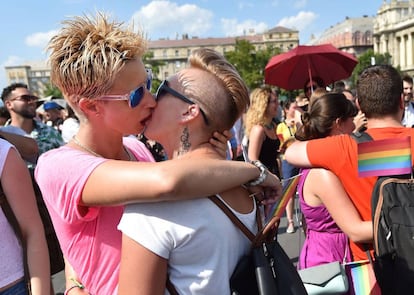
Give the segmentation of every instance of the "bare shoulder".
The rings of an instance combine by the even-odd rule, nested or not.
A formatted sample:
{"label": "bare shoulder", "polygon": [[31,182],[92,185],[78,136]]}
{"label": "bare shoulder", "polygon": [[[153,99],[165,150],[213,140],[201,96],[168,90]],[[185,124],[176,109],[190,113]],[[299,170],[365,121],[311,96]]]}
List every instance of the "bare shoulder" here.
{"label": "bare shoulder", "polygon": [[253,200],[250,196],[249,192],[244,189],[245,188],[239,187],[237,187],[232,189],[225,192],[219,194],[226,203],[234,210],[242,214],[246,214],[251,212],[254,209]]}
{"label": "bare shoulder", "polygon": [[257,133],[264,132],[265,128],[264,130],[264,126],[260,125],[254,125],[251,130],[251,133]]}

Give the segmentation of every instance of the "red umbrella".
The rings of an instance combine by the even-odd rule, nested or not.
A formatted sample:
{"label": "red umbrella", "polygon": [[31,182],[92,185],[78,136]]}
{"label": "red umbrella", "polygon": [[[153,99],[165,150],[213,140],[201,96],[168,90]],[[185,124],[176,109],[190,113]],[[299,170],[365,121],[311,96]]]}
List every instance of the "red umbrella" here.
{"label": "red umbrella", "polygon": [[342,51],[329,44],[310,46],[299,45],[288,52],[277,55],[271,58],[265,68],[265,83],[277,86],[287,90],[303,89],[305,83],[312,77],[320,77],[326,85],[342,79],[348,78],[351,74],[358,61],[353,55]]}

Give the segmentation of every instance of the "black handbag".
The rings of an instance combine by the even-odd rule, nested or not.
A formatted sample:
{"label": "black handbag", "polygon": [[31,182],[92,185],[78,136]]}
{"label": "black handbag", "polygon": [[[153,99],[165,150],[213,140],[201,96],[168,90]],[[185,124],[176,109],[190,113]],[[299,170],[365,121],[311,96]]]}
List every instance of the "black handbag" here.
{"label": "black handbag", "polygon": [[270,231],[271,225],[268,224],[264,230],[262,227],[260,213],[260,208],[257,209],[257,219],[259,230],[258,234],[254,235],[237,217],[220,199],[215,196],[211,196],[210,198],[230,219],[246,236],[252,243],[251,251],[240,259],[230,279],[230,287],[232,295],[297,295],[306,295],[307,293],[302,281],[295,267],[286,253]]}

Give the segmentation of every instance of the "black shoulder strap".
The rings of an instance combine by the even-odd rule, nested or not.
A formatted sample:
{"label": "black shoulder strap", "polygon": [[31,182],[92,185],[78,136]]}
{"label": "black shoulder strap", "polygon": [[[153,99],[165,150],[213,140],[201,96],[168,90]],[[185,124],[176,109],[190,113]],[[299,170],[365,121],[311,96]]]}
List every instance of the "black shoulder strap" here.
{"label": "black shoulder strap", "polygon": [[[240,220],[217,196],[210,196],[209,199],[221,209],[228,217],[233,223],[236,227],[238,227],[249,240],[253,242],[255,238],[255,236]],[[259,214],[256,214],[256,218],[257,216]],[[259,208],[257,208],[258,212]]]}
{"label": "black shoulder strap", "polygon": [[366,142],[371,141],[374,139],[368,134],[369,133],[356,131],[351,134],[351,137],[358,143]]}
{"label": "black shoulder strap", "polygon": [[[235,226],[239,228],[248,239],[253,243],[256,237],[240,220],[224,203],[221,199],[214,195],[210,196],[209,195],[209,199],[223,211],[234,224]],[[171,281],[168,275],[167,278],[166,287],[170,294],[173,295],[178,295],[178,293],[174,285]],[[258,223],[259,228],[261,228],[261,222],[260,217],[259,208],[257,208],[256,213],[256,219]]]}

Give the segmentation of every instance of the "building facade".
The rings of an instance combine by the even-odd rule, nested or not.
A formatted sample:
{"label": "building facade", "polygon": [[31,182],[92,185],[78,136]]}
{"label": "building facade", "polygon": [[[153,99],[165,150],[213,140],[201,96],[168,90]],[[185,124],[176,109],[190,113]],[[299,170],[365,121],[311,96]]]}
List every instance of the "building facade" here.
{"label": "building facade", "polygon": [[162,80],[179,70],[185,67],[188,57],[192,50],[205,47],[213,49],[223,54],[227,52],[234,51],[237,40],[248,40],[258,50],[264,49],[269,46],[276,48],[280,48],[282,52],[288,51],[289,49],[293,48],[299,44],[299,33],[298,31],[279,26],[271,29],[263,34],[255,34],[252,32],[248,35],[236,37],[214,38],[201,38],[193,37],[189,38],[187,35],[183,35],[181,39],[174,40],[162,39],[149,42],[149,50],[153,56],[151,60],[162,63],[159,69],[158,79]]}
{"label": "building facade", "polygon": [[[247,40],[253,44],[257,50],[263,49],[269,46],[277,47],[284,51],[291,49],[299,44],[299,32],[297,31],[282,27],[276,27],[262,34],[255,34],[252,32],[248,35],[237,37],[215,38],[205,38],[189,37],[185,35],[180,40],[170,40],[164,39],[149,42],[149,51],[153,53],[152,61],[161,62],[160,70],[158,78],[162,80],[184,67],[192,50],[203,47],[211,48],[223,53],[234,50],[237,39]],[[13,66],[9,66],[5,67],[7,80],[8,84],[19,82],[27,84],[34,94],[41,96],[46,87],[50,82],[50,67],[44,62],[33,62],[25,65]]]}
{"label": "building facade", "polygon": [[374,17],[364,16],[363,17],[353,18],[346,17],[345,20],[331,27],[324,31],[319,38],[312,41],[311,44],[321,44],[330,43],[337,48],[356,56],[360,55],[368,50],[373,48],[373,31]]}
{"label": "building facade", "polygon": [[398,67],[404,72],[411,75],[414,75],[414,0],[403,1],[391,0],[390,2],[384,1],[377,13],[374,23],[374,33],[373,37],[374,41],[374,52],[381,53],[381,54],[388,53],[391,55],[391,62],[393,66]]}
{"label": "building facade", "polygon": [[22,83],[26,84],[33,93],[38,96],[42,95],[45,88],[50,82],[50,68],[46,62],[40,61],[38,62],[30,62],[25,65],[13,66],[6,66],[5,68],[8,85],[15,83]]}

